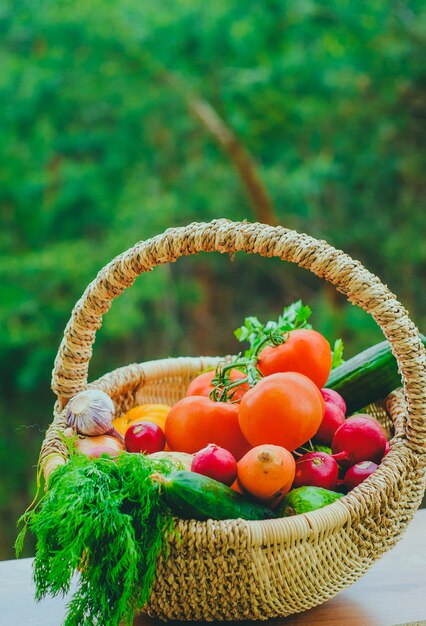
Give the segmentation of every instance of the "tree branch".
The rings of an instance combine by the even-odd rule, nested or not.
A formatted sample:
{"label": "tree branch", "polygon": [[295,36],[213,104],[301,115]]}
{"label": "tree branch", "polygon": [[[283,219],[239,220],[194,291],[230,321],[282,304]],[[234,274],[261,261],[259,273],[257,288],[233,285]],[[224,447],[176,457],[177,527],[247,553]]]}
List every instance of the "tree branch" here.
{"label": "tree branch", "polygon": [[258,172],[257,164],[250,153],[235,133],[218,114],[211,104],[185,86],[173,75],[163,70],[162,76],[165,81],[181,96],[190,112],[209,132],[229,158],[237,172],[246,192],[257,220],[264,223],[275,225],[279,223],[272,200]]}

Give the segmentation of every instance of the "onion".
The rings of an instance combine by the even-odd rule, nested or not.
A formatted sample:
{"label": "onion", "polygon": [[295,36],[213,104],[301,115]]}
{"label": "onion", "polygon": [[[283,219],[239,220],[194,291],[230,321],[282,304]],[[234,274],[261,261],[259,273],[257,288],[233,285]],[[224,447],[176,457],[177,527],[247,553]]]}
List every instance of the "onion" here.
{"label": "onion", "polygon": [[75,443],[76,447],[80,452],[89,456],[93,456],[95,454],[101,449],[106,452],[114,454],[125,449],[124,448],[123,444],[113,436],[105,435],[93,437],[81,437],[77,438]]}

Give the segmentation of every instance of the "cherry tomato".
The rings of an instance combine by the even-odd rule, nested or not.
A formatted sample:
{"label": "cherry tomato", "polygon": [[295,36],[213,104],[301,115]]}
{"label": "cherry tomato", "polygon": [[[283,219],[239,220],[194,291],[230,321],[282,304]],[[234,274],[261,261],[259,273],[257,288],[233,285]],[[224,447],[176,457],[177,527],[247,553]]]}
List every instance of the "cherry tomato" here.
{"label": "cherry tomato", "polygon": [[239,405],[225,402],[216,402],[204,396],[188,396],[177,402],[171,409],[167,417],[165,426],[166,440],[171,450],[190,453],[194,453],[213,443],[229,451],[238,460],[247,452],[250,447],[242,434],[238,420]]}
{"label": "cherry tomato", "polygon": [[[209,396],[214,387],[212,381],[216,374],[215,369],[198,375],[195,379],[192,380],[187,389],[186,396]],[[230,391],[230,396],[232,393],[232,400],[240,400],[243,395],[249,389],[249,385],[247,384],[242,384]],[[231,383],[245,378],[245,374],[237,369],[231,369],[229,373],[229,379]]]}
{"label": "cherry tomato", "polygon": [[264,376],[279,372],[298,372],[308,377],[320,388],[324,386],[329,376],[331,370],[332,356],[330,345],[323,335],[314,330],[306,329],[296,329],[288,333],[288,337],[283,344],[276,346],[267,346],[260,352],[258,366]]}
{"label": "cherry tomato", "polygon": [[296,372],[274,373],[263,379],[244,395],[241,401],[239,415],[239,423],[243,434],[249,443],[253,446],[264,444],[272,444],[284,447],[288,450],[292,451],[308,441],[317,431],[323,419],[325,404],[319,389],[307,376]]}

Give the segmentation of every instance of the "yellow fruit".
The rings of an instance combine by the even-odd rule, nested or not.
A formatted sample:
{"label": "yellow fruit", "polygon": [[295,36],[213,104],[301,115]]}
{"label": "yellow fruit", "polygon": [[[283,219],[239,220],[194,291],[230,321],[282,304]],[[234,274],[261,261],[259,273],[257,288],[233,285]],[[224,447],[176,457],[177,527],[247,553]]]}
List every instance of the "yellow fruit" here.
{"label": "yellow fruit", "polygon": [[124,436],[127,429],[131,423],[138,421],[147,421],[157,424],[164,431],[166,418],[171,407],[164,404],[142,404],[131,409],[124,415],[114,419],[112,423],[117,432]]}

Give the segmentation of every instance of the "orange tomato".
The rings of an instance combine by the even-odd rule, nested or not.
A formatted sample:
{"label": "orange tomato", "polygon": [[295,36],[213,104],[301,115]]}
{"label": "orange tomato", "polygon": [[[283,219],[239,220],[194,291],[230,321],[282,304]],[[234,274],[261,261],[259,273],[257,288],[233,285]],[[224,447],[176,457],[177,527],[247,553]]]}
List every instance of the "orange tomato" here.
{"label": "orange tomato", "polygon": [[264,444],[271,444],[282,446],[288,450],[292,451],[308,441],[317,431],[323,418],[325,403],[318,387],[305,375],[295,372],[286,372],[273,374],[264,378],[243,396],[240,406],[239,415],[239,422],[242,433],[248,442],[253,446]]}
{"label": "orange tomato", "polygon": [[[279,503],[283,500],[285,496],[290,490],[292,486],[294,478],[289,478],[288,482],[281,488],[271,497],[262,500],[262,504],[268,507],[272,510],[276,509]],[[247,497],[251,496],[248,491],[243,489],[240,483],[237,478],[231,486],[231,489]]]}
{"label": "orange tomato", "polygon": [[188,396],[179,401],[171,408],[166,420],[165,431],[167,443],[172,451],[194,453],[212,443],[224,448],[233,454],[237,460],[243,456],[250,447],[241,432],[238,419],[238,412],[239,408],[237,404],[213,401],[204,396]]}
{"label": "orange tomato", "polygon": [[[214,388],[212,381],[216,374],[216,370],[212,370],[200,374],[192,380],[187,389],[186,396],[208,396]],[[237,386],[234,390],[230,390],[230,394],[232,394],[232,400],[240,400],[244,393],[249,389],[249,385],[247,383]],[[230,382],[235,382],[243,379],[246,377],[244,373],[236,369],[231,369],[229,373],[229,378]]]}
{"label": "orange tomato", "polygon": [[165,427],[165,423],[167,415],[170,410],[170,406],[163,404],[142,404],[131,409],[124,415],[114,419],[112,423],[114,428],[122,435],[125,436],[126,431],[130,424],[136,421],[148,421],[156,424],[161,427],[164,433]]}
{"label": "orange tomato", "polygon": [[238,480],[238,478],[235,479],[235,480],[230,487],[230,488],[239,493],[242,495],[245,495],[245,493],[242,488]]}
{"label": "orange tomato", "polygon": [[263,501],[263,505],[264,504],[273,510],[275,510],[280,503],[284,498],[287,493],[291,490],[294,481],[294,477],[293,479],[289,479],[289,481],[270,498]]}
{"label": "orange tomato", "polygon": [[305,329],[296,329],[288,333],[288,338],[283,344],[276,346],[267,346],[260,352],[258,366],[264,376],[279,372],[298,372],[308,377],[320,388],[324,387],[331,371],[332,357],[331,348],[325,337],[315,330]]}
{"label": "orange tomato", "polygon": [[254,447],[250,450],[242,457],[238,463],[238,483],[245,491],[259,499],[264,500],[270,500],[277,496],[278,491],[283,496],[285,490],[289,490],[294,479],[296,466],[293,455],[285,448],[281,446],[271,445],[262,445]]}

